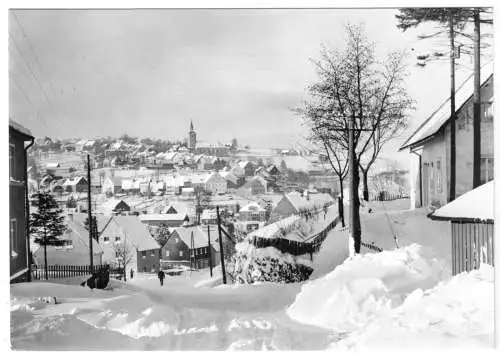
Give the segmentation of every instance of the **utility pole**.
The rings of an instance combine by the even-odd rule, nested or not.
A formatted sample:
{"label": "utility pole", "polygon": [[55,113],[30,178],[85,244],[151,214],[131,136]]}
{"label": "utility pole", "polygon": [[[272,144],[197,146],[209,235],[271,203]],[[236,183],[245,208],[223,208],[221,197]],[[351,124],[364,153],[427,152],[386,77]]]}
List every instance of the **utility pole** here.
{"label": "utility pole", "polygon": [[126,230],[124,233],[124,241],[123,254],[123,258],[124,276],[124,282],[128,281],[127,280],[126,277],[127,273],[126,268],[126,262],[128,258],[128,249],[126,237]]}
{"label": "utility pole", "polygon": [[453,9],[449,8],[449,25],[450,47],[450,78],[451,82],[450,91],[450,109],[451,113],[450,118],[450,176],[449,201],[453,201],[455,199],[456,189],[456,136],[455,134],[456,130],[455,123],[456,125],[455,116],[455,61],[456,53],[455,55],[454,34]]}
{"label": "utility pole", "polygon": [[88,210],[89,232],[89,243],[90,265],[90,269],[92,273],[93,271],[93,240],[92,242],[93,234],[92,236],[93,230],[93,221],[92,217],[91,200],[91,171],[90,156],[91,155],[87,154],[87,170],[88,192]]}
{"label": "utility pole", "polygon": [[213,277],[212,261],[211,252],[212,254],[211,247],[210,230],[210,225],[207,225],[208,244],[208,261],[210,269],[210,276]]}
{"label": "utility pole", "polygon": [[218,229],[219,242],[220,248],[221,264],[222,274],[223,284],[227,283],[226,279],[226,275],[224,261],[224,253],[222,240],[221,225],[220,215],[219,210],[219,206],[216,206],[217,217]]}
{"label": "utility pole", "polygon": [[195,269],[196,267],[196,259],[194,243],[194,233],[195,232],[191,231],[191,239],[190,237],[191,243],[191,267],[193,270],[193,265]]}
{"label": "utility pole", "polygon": [[481,123],[481,96],[480,91],[481,87],[480,72],[480,16],[479,9],[473,9],[474,27],[474,83],[473,106],[473,189],[481,185],[481,178],[480,174],[481,170],[481,129],[480,131]]}

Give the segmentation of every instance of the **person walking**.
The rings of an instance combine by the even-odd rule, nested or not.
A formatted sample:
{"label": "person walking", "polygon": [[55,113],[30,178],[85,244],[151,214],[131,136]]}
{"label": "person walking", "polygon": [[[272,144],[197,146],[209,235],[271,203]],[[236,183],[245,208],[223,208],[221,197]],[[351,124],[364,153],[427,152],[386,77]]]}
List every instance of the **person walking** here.
{"label": "person walking", "polygon": [[131,269],[130,272],[130,279],[133,279],[134,273],[133,269]]}
{"label": "person walking", "polygon": [[165,274],[161,269],[158,274],[158,277],[160,281],[161,286],[163,286],[164,276],[165,278]]}

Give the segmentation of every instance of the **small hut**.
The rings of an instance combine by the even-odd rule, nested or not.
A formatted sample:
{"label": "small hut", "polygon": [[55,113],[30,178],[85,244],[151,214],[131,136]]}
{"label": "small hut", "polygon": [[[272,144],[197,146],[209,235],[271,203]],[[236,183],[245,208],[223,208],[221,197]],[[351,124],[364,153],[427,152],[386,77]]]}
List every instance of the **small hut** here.
{"label": "small hut", "polygon": [[494,181],[490,181],[463,195],[433,212],[428,216],[434,220],[441,220],[450,221],[452,226],[452,274],[455,275],[465,271],[471,271],[479,268],[481,264],[485,264],[494,265]]}

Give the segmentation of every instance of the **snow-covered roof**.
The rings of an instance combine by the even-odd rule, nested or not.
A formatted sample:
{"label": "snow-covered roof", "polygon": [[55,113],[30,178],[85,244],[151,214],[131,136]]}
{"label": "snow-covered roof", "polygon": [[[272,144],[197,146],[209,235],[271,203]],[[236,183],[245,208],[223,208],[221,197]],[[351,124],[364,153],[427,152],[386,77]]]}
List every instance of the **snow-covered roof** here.
{"label": "snow-covered roof", "polygon": [[494,180],[493,180],[474,189],[464,194],[453,201],[436,210],[435,212],[430,215],[430,218],[437,220],[453,220],[476,221],[494,221]]}
{"label": "snow-covered roof", "polygon": [[267,239],[281,237],[283,228],[288,227],[300,221],[301,217],[297,215],[292,215],[256,230],[249,234],[248,237],[252,237],[269,238]]}
{"label": "snow-covered roof", "polygon": [[224,171],[219,173],[221,177],[225,179],[226,181],[230,181],[235,184],[236,184],[238,180],[235,174],[231,172]]}
{"label": "snow-covered roof", "polygon": [[260,205],[254,202],[252,202],[240,209],[240,212],[261,212],[266,211]]}
{"label": "snow-covered roof", "polygon": [[69,178],[65,181],[64,185],[69,185],[67,186],[76,185],[82,180],[84,180],[86,183],[86,179],[84,177],[80,176],[77,176],[73,178]]}
{"label": "snow-covered roof", "polygon": [[30,137],[33,138],[33,136],[30,130],[29,130],[23,126],[11,119],[9,119],[9,127],[15,130],[20,133]]}
{"label": "snow-covered roof", "polygon": [[184,221],[187,215],[186,213],[182,214],[177,213],[173,214],[150,214],[140,215],[138,219],[142,222],[149,221]]}
{"label": "snow-covered roof", "polygon": [[[421,124],[406,141],[399,150],[402,150],[426,139],[438,132],[441,127],[450,119],[450,98],[447,98],[430,116],[430,117]],[[455,105],[458,112],[463,105],[473,96],[474,77],[472,73],[455,92]],[[486,82],[493,74],[493,61],[481,67],[481,81],[482,87]]]}
{"label": "snow-covered roof", "polygon": [[[208,245],[207,228],[203,228],[200,226],[192,226],[188,227],[182,227],[174,228],[172,232],[177,232],[181,240],[191,249],[191,236],[193,239],[193,244],[195,249],[209,246]],[[218,252],[218,245],[215,244],[216,238],[218,237],[217,232],[217,226],[210,226],[211,236],[211,246]]]}
{"label": "snow-covered roof", "polygon": [[297,192],[293,192],[286,194],[284,196],[297,211],[311,209],[317,207],[321,207],[326,204],[330,204],[333,202],[333,198],[329,194],[325,193],[311,194],[308,199],[306,194],[303,195]]}
{"label": "snow-covered roof", "polygon": [[103,203],[102,206],[103,209],[109,211],[114,211],[118,205],[119,204],[122,202],[128,205],[126,202],[120,199],[117,199],[113,198]]}
{"label": "snow-covered roof", "polygon": [[[66,222],[68,231],[69,230],[76,235],[70,236],[74,241],[75,237],[83,247],[89,247],[89,235],[88,231],[77,223],[72,221],[70,220]],[[103,252],[102,248],[94,238],[92,239],[93,245],[93,253],[99,254]],[[75,243],[72,244],[75,246]]]}
{"label": "snow-covered roof", "polygon": [[202,220],[206,220],[215,219],[217,218],[217,215],[215,210],[206,209],[204,210],[203,211],[201,217]]}
{"label": "snow-covered roof", "polygon": [[133,216],[116,216],[112,218],[119,225],[125,236],[127,241],[132,243],[139,251],[158,249],[161,248],[151,235],[148,230],[145,224],[142,223],[137,217]]}

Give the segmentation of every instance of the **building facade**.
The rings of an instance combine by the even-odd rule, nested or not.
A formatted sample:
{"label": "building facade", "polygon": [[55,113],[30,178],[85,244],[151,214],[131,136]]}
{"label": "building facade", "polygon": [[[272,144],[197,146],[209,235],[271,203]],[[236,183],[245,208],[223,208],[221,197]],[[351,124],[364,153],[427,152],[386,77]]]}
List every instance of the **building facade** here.
{"label": "building facade", "polygon": [[[413,133],[400,150],[409,149],[410,155],[410,191],[411,207],[440,207],[450,201],[450,155],[451,149],[450,138],[451,126],[449,118],[449,99],[436,111]],[[459,89],[456,93],[456,120],[455,124],[456,176],[455,186],[456,198],[473,189],[473,80],[471,76]],[[482,68],[480,141],[481,155],[481,184],[493,179],[494,166],[493,115],[493,80],[492,67]]]}
{"label": "building facade", "polygon": [[[34,138],[29,130],[26,129],[14,121],[10,120],[9,125],[9,197],[10,201],[9,220],[10,232],[9,230],[10,242],[10,248],[9,252],[10,262],[10,282],[20,282],[30,280],[30,268],[31,264],[29,250],[30,245],[29,238],[29,232],[27,223],[29,219],[29,211],[27,203],[27,150],[34,142]],[[28,146],[24,143],[31,142]]]}

